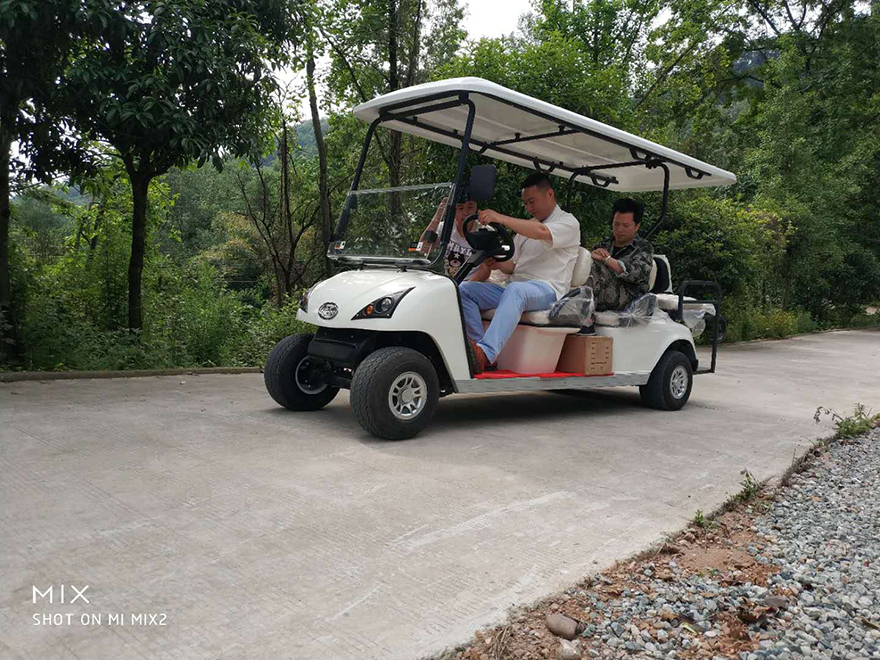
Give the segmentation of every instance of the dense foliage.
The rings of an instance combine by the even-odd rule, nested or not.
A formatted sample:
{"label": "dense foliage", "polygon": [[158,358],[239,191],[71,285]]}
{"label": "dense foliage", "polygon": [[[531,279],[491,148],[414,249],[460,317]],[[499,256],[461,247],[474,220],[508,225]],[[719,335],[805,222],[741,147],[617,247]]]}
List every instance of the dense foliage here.
{"label": "dense foliage", "polygon": [[[739,183],[726,189],[685,191],[671,195],[668,222],[652,239],[673,264],[673,279],[717,279],[723,286],[731,340],[772,337],[870,321],[864,307],[880,300],[880,8],[876,3],[763,0],[723,3],[716,0],[536,0],[514,36],[467,42],[459,0],[324,0],[306,5],[292,0],[237,0],[234,13],[213,11],[212,3],[172,0],[124,4],[130,9],[110,15],[111,0],[75,0],[53,3],[0,0],[0,148],[4,148],[12,202],[0,253],[0,348],[6,368],[93,369],[260,364],[275,341],[296,330],[297,293],[326,275],[327,215],[338,216],[367,127],[350,116],[351,107],[373,96],[430,80],[458,76],[480,76],[662,143],[737,173]],[[367,184],[378,185],[448,181],[455,168],[454,150],[383,132],[368,156]],[[580,220],[585,246],[608,233],[612,193],[582,186],[571,191],[561,179],[557,192]],[[501,163],[495,209],[520,216],[519,183],[527,171]],[[299,68],[318,61],[305,86],[280,91],[265,64],[271,60]],[[132,323],[133,249],[139,246],[143,297]],[[645,194],[648,227],[659,214],[659,195]],[[41,64],[28,79],[20,54],[29,48]],[[316,93],[310,119],[301,115],[310,88]],[[54,175],[67,184],[36,187]],[[11,158],[10,143],[19,143],[22,158]],[[19,30],[23,21],[41,30]]]}

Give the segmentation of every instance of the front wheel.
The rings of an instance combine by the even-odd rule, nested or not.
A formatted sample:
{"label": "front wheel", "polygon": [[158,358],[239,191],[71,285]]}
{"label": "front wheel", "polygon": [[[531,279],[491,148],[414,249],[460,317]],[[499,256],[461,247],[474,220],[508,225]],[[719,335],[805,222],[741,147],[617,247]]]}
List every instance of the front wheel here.
{"label": "front wheel", "polygon": [[390,347],[377,350],[364,359],[355,371],[352,381],[350,395],[351,404],[356,417],[363,428],[380,439],[401,440],[413,437],[429,424],[435,412],[439,398],[439,380],[435,369],[429,359],[414,349],[398,347]]}
{"label": "front wheel", "polygon": [[279,342],[269,354],[264,370],[264,382],[271,397],[280,405],[293,411],[312,411],[320,409],[330,403],[340,390],[317,380],[315,366],[308,354],[308,347],[314,335],[305,333],[286,337]]}
{"label": "front wheel", "polygon": [[679,410],[685,405],[689,398],[693,382],[693,374],[690,360],[680,351],[670,349],[664,353],[652,372],[648,384],[639,387],[641,397],[644,404],[650,407],[662,410]]}

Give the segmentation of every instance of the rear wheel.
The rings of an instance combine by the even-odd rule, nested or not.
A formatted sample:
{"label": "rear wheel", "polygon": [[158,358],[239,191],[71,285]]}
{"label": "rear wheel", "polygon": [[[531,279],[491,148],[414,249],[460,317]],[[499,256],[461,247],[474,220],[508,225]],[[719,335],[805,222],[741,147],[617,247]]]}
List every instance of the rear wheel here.
{"label": "rear wheel", "polygon": [[728,323],[726,318],[723,316],[718,316],[707,322],[706,327],[706,336],[711,340],[713,336],[713,324],[718,323],[718,343],[722,342],[726,337]]}
{"label": "rear wheel", "polygon": [[639,387],[641,397],[644,404],[650,407],[663,410],[679,410],[685,405],[689,398],[693,382],[693,374],[690,360],[680,351],[670,349],[664,353],[652,372],[648,384]]}
{"label": "rear wheel", "polygon": [[435,412],[439,398],[439,381],[435,368],[427,357],[413,349],[398,347],[378,349],[361,362],[353,376],[350,395],[351,404],[356,417],[363,428],[371,434],[384,439],[399,440],[413,437],[429,424]]}
{"label": "rear wheel", "polygon": [[312,334],[297,334],[282,339],[269,354],[264,370],[264,382],[271,397],[280,405],[291,410],[300,411],[311,411],[321,409],[334,399],[339,390],[315,379],[316,372],[314,360],[308,356],[308,348],[313,336]]}

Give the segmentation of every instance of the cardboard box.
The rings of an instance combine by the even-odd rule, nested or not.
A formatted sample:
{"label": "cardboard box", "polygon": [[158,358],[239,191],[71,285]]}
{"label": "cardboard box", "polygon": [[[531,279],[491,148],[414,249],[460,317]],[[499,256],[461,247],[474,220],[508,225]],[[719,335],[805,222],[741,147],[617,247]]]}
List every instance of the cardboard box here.
{"label": "cardboard box", "polygon": [[558,364],[557,371],[564,372],[591,375],[608,375],[612,373],[613,341],[611,337],[592,335],[568,335],[565,340]]}

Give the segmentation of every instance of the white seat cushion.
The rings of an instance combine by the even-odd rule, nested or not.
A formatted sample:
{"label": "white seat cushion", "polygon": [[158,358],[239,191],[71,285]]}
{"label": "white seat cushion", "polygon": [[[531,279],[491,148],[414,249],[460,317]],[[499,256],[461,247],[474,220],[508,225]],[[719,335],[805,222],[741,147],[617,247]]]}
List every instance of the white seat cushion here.
{"label": "white seat cushion", "polygon": [[573,272],[571,284],[571,288],[582,286],[585,284],[591,272],[592,262],[593,262],[590,251],[585,248],[581,247],[578,250],[578,258]]}
{"label": "white seat cushion", "polygon": [[[549,310],[540,310],[542,311],[524,312],[521,317],[520,322],[532,325],[543,326],[550,325],[549,314]],[[481,317],[485,320],[491,320],[495,314],[495,309],[481,311]]]}
{"label": "white seat cushion", "polygon": [[[657,299],[657,304],[659,308],[669,311],[676,310],[678,309],[678,294],[662,293],[660,294],[655,294]],[[684,301],[692,301],[696,299],[685,296]]]}
{"label": "white seat cushion", "polygon": [[[678,311],[678,294],[664,293],[662,294],[655,294],[657,299],[657,306],[666,311]],[[695,298],[684,296],[684,308],[690,310],[703,310],[706,314],[715,315],[715,307],[711,304],[694,304]]]}

